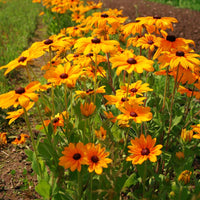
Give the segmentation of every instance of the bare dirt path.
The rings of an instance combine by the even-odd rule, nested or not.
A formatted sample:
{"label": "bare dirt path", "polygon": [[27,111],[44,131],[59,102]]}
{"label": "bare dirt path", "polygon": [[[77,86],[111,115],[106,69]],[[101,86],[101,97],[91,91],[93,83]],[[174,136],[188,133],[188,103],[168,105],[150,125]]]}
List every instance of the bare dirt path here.
{"label": "bare dirt path", "polygon": [[173,6],[152,2],[145,0],[103,0],[103,6],[106,8],[110,8],[114,9],[115,8],[122,10],[123,10],[123,14],[124,16],[128,16],[131,21],[134,21],[136,17],[150,16],[154,16],[157,15],[163,17],[174,17],[180,22],[174,25],[174,33],[176,37],[180,37],[193,40],[196,44],[195,51],[200,53],[200,12],[187,9],[173,7]]}

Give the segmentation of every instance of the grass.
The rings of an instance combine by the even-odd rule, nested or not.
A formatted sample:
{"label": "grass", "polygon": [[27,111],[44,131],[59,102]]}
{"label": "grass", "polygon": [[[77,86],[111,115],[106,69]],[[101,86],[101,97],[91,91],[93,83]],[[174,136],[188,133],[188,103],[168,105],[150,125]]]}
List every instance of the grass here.
{"label": "grass", "polygon": [[[37,4],[33,4],[31,0],[8,0],[4,2],[0,1],[0,67],[8,63],[12,60],[18,57],[21,53],[23,51],[29,46],[29,40],[33,35],[37,25],[37,17],[40,11],[41,7]],[[8,82],[3,75],[3,71],[0,71],[0,93],[3,93],[9,90],[9,86]]]}
{"label": "grass", "polygon": [[147,0],[150,1],[157,2],[165,4],[167,4],[178,7],[183,8],[188,8],[194,10],[200,11],[200,1],[198,0]]}

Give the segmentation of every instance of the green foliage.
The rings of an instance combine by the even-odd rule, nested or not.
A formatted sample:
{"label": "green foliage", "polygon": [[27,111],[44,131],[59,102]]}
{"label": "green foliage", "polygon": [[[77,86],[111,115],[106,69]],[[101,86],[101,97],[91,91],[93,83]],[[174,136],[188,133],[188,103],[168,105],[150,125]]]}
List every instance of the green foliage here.
{"label": "green foliage", "polygon": [[187,8],[195,10],[200,11],[200,4],[199,0],[147,0],[150,1],[158,2],[160,3],[167,4],[178,7],[183,8]]}

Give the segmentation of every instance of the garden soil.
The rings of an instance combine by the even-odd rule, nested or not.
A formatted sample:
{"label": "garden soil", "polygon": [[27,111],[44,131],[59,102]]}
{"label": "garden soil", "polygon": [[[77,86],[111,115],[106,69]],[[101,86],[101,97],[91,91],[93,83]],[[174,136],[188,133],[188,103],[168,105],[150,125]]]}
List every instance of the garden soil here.
{"label": "garden soil", "polygon": [[[0,149],[0,200],[31,200],[36,198],[41,199],[34,190],[34,188],[37,182],[36,177],[32,171],[30,162],[27,161],[27,158],[24,152],[24,149],[31,148],[28,143],[24,148],[16,147],[9,143],[8,145]],[[163,17],[174,17],[180,22],[174,25],[174,35],[177,37],[182,37],[186,39],[190,39],[194,41],[196,45],[194,49],[196,52],[200,52],[200,12],[194,11],[187,9],[176,8],[171,6],[147,1],[143,0],[103,0],[103,4],[104,8],[116,8],[123,11],[123,15],[129,17],[129,22],[134,21],[136,17],[149,16],[153,16],[157,15]],[[28,131],[24,128],[26,127],[23,121],[16,126],[11,130],[6,129],[5,131],[11,132],[11,131],[18,135],[23,132],[28,134]],[[44,30],[41,23],[39,23],[35,36],[32,40],[32,42],[45,39],[40,37],[45,35]],[[35,123],[33,118],[33,130],[37,133],[34,126]]]}
{"label": "garden soil", "polygon": [[103,0],[103,4],[104,8],[110,8],[114,9],[116,8],[122,10],[123,10],[123,14],[124,16],[128,16],[130,21],[131,22],[135,21],[136,17],[154,16],[169,17],[175,17],[178,21],[178,23],[174,24],[174,29],[173,34],[177,37],[179,37],[192,40],[196,43],[194,49],[196,52],[200,52],[200,12],[187,9],[179,8],[164,4],[152,2],[144,0]]}

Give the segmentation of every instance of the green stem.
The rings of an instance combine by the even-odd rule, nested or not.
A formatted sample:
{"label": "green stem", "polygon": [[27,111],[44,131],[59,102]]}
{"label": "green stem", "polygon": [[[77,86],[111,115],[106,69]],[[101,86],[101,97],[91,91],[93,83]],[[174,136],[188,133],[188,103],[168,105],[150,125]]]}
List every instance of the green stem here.
{"label": "green stem", "polygon": [[43,176],[43,174],[42,174],[40,166],[39,161],[37,150],[36,145],[34,138],[34,136],[31,128],[30,123],[26,109],[23,107],[24,114],[25,118],[25,121],[27,125],[30,135],[33,148],[34,151],[36,156],[37,165],[39,172],[40,177],[42,178]]}
{"label": "green stem", "polygon": [[145,190],[145,185],[147,173],[147,163],[145,160],[144,165],[144,173],[142,178],[143,192],[143,196],[144,198]]}
{"label": "green stem", "polygon": [[78,187],[77,198],[78,196],[77,200],[81,200],[82,192],[82,188],[81,177],[81,173],[77,170],[78,183]]}
{"label": "green stem", "polygon": [[91,173],[90,176],[90,193],[89,200],[93,200],[92,197],[92,193],[93,179],[93,173]]}
{"label": "green stem", "polygon": [[95,72],[94,85],[94,89],[95,93],[94,96],[94,105],[96,100],[96,96],[97,82],[97,55],[95,52]]}
{"label": "green stem", "polygon": [[178,80],[179,66],[178,64],[177,71],[175,80],[172,96],[170,110],[170,114],[169,125],[168,134],[166,146],[166,151],[168,148],[169,139],[170,137],[169,136],[171,131],[172,119],[172,110],[174,102],[174,99],[178,83],[177,78]]}
{"label": "green stem", "polygon": [[166,98],[167,89],[169,74],[169,67],[167,67],[166,74],[165,84],[164,93],[163,103],[161,111],[162,110],[163,111],[165,106]]}
{"label": "green stem", "polygon": [[128,73],[128,82],[126,94],[126,101],[128,98],[129,87],[130,83],[131,75],[132,74]]}

